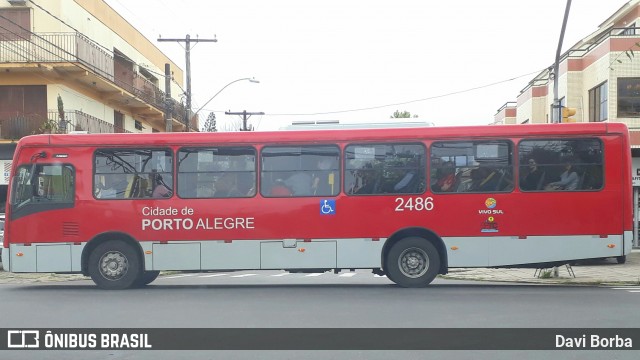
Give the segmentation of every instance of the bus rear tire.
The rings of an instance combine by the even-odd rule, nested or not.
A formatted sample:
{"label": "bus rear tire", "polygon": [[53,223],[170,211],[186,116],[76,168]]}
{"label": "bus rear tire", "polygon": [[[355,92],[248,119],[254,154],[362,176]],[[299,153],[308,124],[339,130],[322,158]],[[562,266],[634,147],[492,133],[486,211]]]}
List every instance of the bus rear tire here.
{"label": "bus rear tire", "polygon": [[135,285],[137,287],[141,287],[149,284],[155,280],[159,275],[161,271],[143,271],[142,274],[138,280]]}
{"label": "bus rear tire", "polygon": [[435,278],[439,272],[441,260],[438,251],[432,243],[423,238],[417,237],[407,237],[399,241],[391,247],[386,259],[386,266],[385,271],[389,279],[400,286],[409,288],[424,287],[430,284]]}
{"label": "bus rear tire", "polygon": [[88,271],[90,276],[96,285],[100,288],[110,290],[117,290],[135,287],[136,284],[143,276],[142,270],[138,255],[134,248],[125,242],[120,240],[111,240],[98,245],[92,252],[89,257],[88,264]]}
{"label": "bus rear tire", "polygon": [[623,256],[617,256],[616,259],[617,263],[620,264],[625,264],[627,259],[627,256],[625,255],[621,255]]}

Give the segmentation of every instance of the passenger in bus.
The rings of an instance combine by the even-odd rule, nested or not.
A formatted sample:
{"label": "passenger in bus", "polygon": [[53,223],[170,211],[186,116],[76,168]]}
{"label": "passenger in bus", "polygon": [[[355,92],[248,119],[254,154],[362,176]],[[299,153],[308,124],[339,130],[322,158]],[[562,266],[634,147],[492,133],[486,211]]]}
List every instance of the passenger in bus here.
{"label": "passenger in bus", "polygon": [[287,187],[282,179],[276,179],[270,190],[269,195],[272,196],[277,197],[290,196],[292,195],[292,191]]}
{"label": "passenger in bus", "polygon": [[362,165],[355,165],[358,167],[350,171],[353,179],[349,181],[349,184],[347,188],[349,194],[373,194],[378,193],[377,184],[377,180],[383,175],[378,171],[380,170],[375,168],[373,163],[369,162]]}
{"label": "passenger in bus", "polygon": [[237,181],[236,177],[234,173],[227,172],[218,178],[215,183],[215,188],[214,197],[218,198],[239,197],[243,196],[237,188]]}
{"label": "passenger in bus", "polygon": [[409,171],[393,186],[391,193],[400,193],[411,192],[414,190],[410,189],[410,185],[414,183],[417,178],[415,172],[411,171]]}
{"label": "passenger in bus", "polygon": [[442,164],[442,168],[438,169],[436,176],[437,180],[436,180],[435,184],[432,184],[432,190],[436,192],[450,192],[455,191],[455,186],[456,181],[455,170],[454,164],[450,161],[447,161]]}
{"label": "passenger in bus", "polygon": [[479,184],[482,182],[483,178],[482,174],[479,168],[474,168],[469,171],[470,182],[463,183],[464,186],[462,192],[470,191],[471,192],[475,191],[479,188]]}
{"label": "passenger in bus", "polygon": [[479,181],[473,191],[477,191],[488,192],[496,191],[499,185],[501,174],[495,169],[483,166],[481,166],[477,169],[479,174],[477,174]]}
{"label": "passenger in bus", "polygon": [[576,190],[578,186],[579,178],[578,174],[573,168],[572,162],[567,162],[564,166],[565,170],[560,176],[560,181],[552,182],[547,185],[546,190]]}
{"label": "passenger in bus", "polygon": [[152,173],[152,198],[162,198],[171,197],[172,193],[171,191],[164,182],[161,175],[157,173]]}
{"label": "passenger in bus", "polygon": [[333,159],[330,157],[323,157],[317,162],[317,167],[318,171],[313,174],[312,186],[311,186],[313,195],[325,196],[334,194],[335,187],[335,175],[333,171],[331,171],[333,167]]}
{"label": "passenger in bus", "polygon": [[312,178],[308,171],[298,171],[293,174],[284,181],[285,185],[291,190],[294,196],[307,196],[312,194]]}
{"label": "passenger in bus", "polygon": [[96,182],[97,190],[98,190],[97,195],[98,198],[124,198],[128,185],[128,183],[126,175],[122,173],[116,173],[104,175],[104,186],[102,183]]}
{"label": "passenger in bus", "polygon": [[251,196],[255,195],[255,178],[254,173],[250,172],[241,172],[236,174],[237,178],[237,189],[242,196]]}
{"label": "passenger in bus", "polygon": [[532,158],[528,160],[528,171],[522,178],[520,182],[520,186],[522,190],[538,190],[542,189],[542,185],[544,178],[545,173],[540,170],[535,159]]}

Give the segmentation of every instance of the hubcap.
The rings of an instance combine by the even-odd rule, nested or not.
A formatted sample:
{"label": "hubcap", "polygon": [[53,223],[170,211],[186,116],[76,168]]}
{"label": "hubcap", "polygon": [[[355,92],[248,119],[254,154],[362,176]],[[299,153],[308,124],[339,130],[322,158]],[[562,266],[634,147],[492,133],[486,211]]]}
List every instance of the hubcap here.
{"label": "hubcap", "polygon": [[398,259],[399,268],[403,275],[412,278],[417,278],[425,274],[429,267],[429,259],[425,251],[419,248],[409,248],[404,250],[401,254]]}
{"label": "hubcap", "polygon": [[112,281],[118,280],[125,276],[128,270],[128,262],[126,257],[122,253],[115,251],[104,253],[104,255],[100,258],[99,266],[101,275],[106,279]]}

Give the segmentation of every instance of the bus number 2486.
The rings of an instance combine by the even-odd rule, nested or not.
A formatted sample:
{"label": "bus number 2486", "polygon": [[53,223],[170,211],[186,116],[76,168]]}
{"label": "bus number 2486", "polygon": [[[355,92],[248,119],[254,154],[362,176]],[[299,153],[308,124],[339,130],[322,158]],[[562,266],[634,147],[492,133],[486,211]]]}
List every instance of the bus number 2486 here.
{"label": "bus number 2486", "polygon": [[399,212],[406,211],[429,211],[433,209],[434,205],[432,197],[420,198],[421,197],[410,198],[406,199],[398,197],[395,201],[397,205],[395,211]]}

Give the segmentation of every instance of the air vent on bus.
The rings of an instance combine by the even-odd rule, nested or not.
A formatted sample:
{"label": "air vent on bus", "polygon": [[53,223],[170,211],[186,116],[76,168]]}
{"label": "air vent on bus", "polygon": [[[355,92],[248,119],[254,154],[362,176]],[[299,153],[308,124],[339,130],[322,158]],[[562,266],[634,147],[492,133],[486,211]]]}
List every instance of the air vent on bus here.
{"label": "air vent on bus", "polygon": [[64,237],[69,237],[67,236],[75,237],[79,236],[79,224],[74,222],[63,222],[62,226],[63,234]]}

